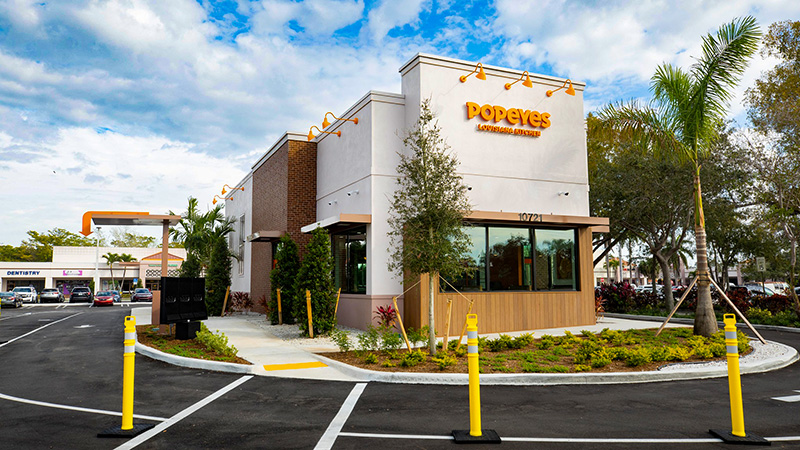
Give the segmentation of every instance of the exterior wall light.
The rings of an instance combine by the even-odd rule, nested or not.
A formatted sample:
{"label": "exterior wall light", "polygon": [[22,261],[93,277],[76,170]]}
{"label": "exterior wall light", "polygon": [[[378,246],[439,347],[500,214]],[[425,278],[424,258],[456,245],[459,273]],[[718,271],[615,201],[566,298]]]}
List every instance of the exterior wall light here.
{"label": "exterior wall light", "polygon": [[557,193],[558,196],[569,196],[569,192],[567,191],[562,191]]}
{"label": "exterior wall light", "polygon": [[467,75],[463,75],[459,78],[462,83],[466,82],[467,77],[478,71],[476,78],[480,79],[481,80],[486,80],[486,76],[481,63],[479,63],[481,62],[477,63],[476,67],[471,73]]}
{"label": "exterior wall light", "polygon": [[562,89],[568,85],[567,89],[566,89],[565,93],[572,96],[575,96],[575,91],[572,84],[570,79],[566,79],[568,80],[565,80],[561,87],[555,90],[550,90],[546,91],[546,95],[547,97],[551,97],[554,93]]}
{"label": "exterior wall light", "polygon": [[244,187],[232,187],[226,184],[225,184],[221,192],[221,195],[225,195],[227,191],[226,192],[226,187],[231,190],[239,190],[244,191]]}
{"label": "exterior wall light", "polygon": [[231,197],[220,197],[219,195],[215,195],[214,199],[212,200],[212,204],[216,205],[218,197],[221,200],[231,200],[233,199],[232,195]]}
{"label": "exterior wall light", "polygon": [[353,190],[355,191],[351,191],[347,192],[347,196],[350,196],[359,194],[359,190]]}
{"label": "exterior wall light", "polygon": [[309,131],[308,136],[308,141],[314,140],[315,136],[312,132],[312,130],[316,128],[317,129],[319,133],[334,134],[338,136],[336,137],[341,137],[341,131],[331,132],[321,130],[316,126],[312,126]]}
{"label": "exterior wall light", "polygon": [[[512,86],[518,82],[523,80],[523,76],[525,79],[522,84],[522,85],[526,87],[530,88],[534,87],[529,77],[529,73],[526,71],[524,71],[520,78],[512,83],[506,83],[504,86],[506,90],[510,90]],[[574,91],[573,94],[574,96]]]}
{"label": "exterior wall light", "polygon": [[359,123],[358,118],[350,119],[346,119],[337,117],[331,112],[327,112],[324,117],[324,119],[322,125],[323,125],[323,129],[327,128],[330,124],[327,119],[327,116],[330,115],[336,120],[340,120],[349,121],[353,122],[356,126]]}

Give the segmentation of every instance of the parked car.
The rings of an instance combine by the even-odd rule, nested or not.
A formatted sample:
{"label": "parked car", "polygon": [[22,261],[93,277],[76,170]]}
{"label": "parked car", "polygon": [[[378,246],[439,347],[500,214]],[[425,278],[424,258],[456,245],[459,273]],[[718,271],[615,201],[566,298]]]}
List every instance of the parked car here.
{"label": "parked car", "polygon": [[31,286],[25,287],[15,287],[12,292],[14,292],[18,298],[19,296],[23,302],[28,302],[32,303],[34,302],[38,302],[38,297],[37,292],[35,288]]}
{"label": "parked car", "polygon": [[775,295],[775,292],[770,289],[766,287],[762,287],[761,285],[746,285],[745,288],[753,295],[766,296],[770,296]]}
{"label": "parked car", "polygon": [[23,303],[21,298],[16,296],[15,292],[0,292],[0,307],[12,307],[17,308],[22,307]]}
{"label": "parked car", "polygon": [[146,288],[136,288],[131,297],[131,302],[144,301],[152,302],[153,296],[150,290]]}
{"label": "parked car", "polygon": [[87,287],[76,287],[72,290],[69,301],[70,303],[81,302],[86,302],[91,303],[94,297],[91,290]]}
{"label": "parked car", "polygon": [[92,302],[93,306],[112,306],[114,302],[115,294],[111,291],[101,291],[96,293]]}
{"label": "parked car", "polygon": [[120,291],[116,290],[110,290],[114,297],[114,302],[120,302],[122,298]]}
{"label": "parked car", "polygon": [[63,294],[57,289],[53,288],[46,288],[40,293],[39,297],[39,301],[43,303],[46,302],[63,302],[64,298]]}

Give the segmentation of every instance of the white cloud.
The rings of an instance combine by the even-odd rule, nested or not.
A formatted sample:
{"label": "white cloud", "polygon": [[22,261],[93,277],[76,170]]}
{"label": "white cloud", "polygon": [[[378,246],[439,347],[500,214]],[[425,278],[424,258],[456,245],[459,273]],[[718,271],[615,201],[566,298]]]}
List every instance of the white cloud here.
{"label": "white cloud", "polygon": [[393,28],[407,25],[414,25],[418,22],[419,16],[427,2],[424,0],[408,0],[404,1],[388,0],[384,0],[375,8],[368,13],[370,34],[374,41],[381,41]]}
{"label": "white cloud", "polygon": [[287,0],[264,0],[248,7],[254,14],[252,19],[253,25],[253,32],[260,35],[277,34],[295,34],[287,29],[287,23],[294,21],[303,28],[306,33],[312,36],[323,35],[328,35],[361,19],[363,15],[364,5],[363,0],[309,0],[302,2],[295,2]]}

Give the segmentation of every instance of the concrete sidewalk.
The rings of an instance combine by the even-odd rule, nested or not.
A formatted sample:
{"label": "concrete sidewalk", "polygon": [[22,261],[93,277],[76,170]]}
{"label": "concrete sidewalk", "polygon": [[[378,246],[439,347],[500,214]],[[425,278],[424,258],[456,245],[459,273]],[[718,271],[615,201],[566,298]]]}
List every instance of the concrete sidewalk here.
{"label": "concrete sidewalk", "polygon": [[[317,354],[338,351],[338,347],[327,338],[283,340],[270,332],[268,324],[263,315],[252,314],[210,318],[203,323],[211,330],[224,333],[228,338],[229,344],[237,347],[239,356],[251,362],[252,366],[191,359],[163,353],[137,343],[136,352],[173,364],[200,369],[244,373],[266,376],[344,381],[378,381],[408,383],[467,384],[468,374],[428,374],[370,371],[346,365]],[[481,384],[572,384],[641,382],[726,376],[727,370],[719,365],[705,367],[699,364],[692,364],[684,369],[652,372],[625,372],[614,374],[586,373],[576,374],[493,374],[481,376]],[[662,323],[658,322],[605,317],[598,320],[597,325],[537,330],[528,331],[538,338],[544,335],[564,335],[566,330],[578,336],[584,330],[597,333],[606,328],[618,330],[657,328]],[[774,345],[780,347],[767,357],[748,363],[746,357],[742,358],[741,373],[754,373],[785,367],[798,359],[798,354],[793,348],[779,344]],[[138,325],[150,324],[150,307],[132,308]],[[500,334],[486,334],[487,338],[496,338]],[[668,327],[686,327],[679,324],[669,324]],[[524,332],[506,333],[516,337]]]}

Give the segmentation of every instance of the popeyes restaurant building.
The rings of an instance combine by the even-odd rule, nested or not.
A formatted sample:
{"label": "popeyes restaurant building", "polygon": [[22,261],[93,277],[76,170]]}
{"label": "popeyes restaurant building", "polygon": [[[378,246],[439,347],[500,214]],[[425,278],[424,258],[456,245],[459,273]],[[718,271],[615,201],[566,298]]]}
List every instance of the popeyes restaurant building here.
{"label": "popeyes restaurant building", "polygon": [[388,269],[388,202],[396,188],[398,153],[408,153],[401,139],[418,120],[421,103],[428,98],[445,140],[460,162],[459,172],[467,186],[473,212],[464,219],[473,247],[465,263],[475,269],[473,275],[450,280],[451,285],[436,283],[435,304],[437,331],[443,335],[447,301],[452,299],[454,324],[466,314],[470,300],[479,318],[481,332],[502,332],[595,324],[591,234],[606,229],[609,220],[590,216],[585,126],[582,95],[585,84],[511,69],[488,66],[420,53],[401,67],[402,93],[369,92],[325,128],[310,135],[287,133],[256,162],[239,185],[246,190],[226,201],[226,214],[238,223],[230,245],[242,258],[233,265],[233,290],[249,291],[254,298],[269,294],[269,277],[277,238],[288,233],[299,245],[302,255],[314,227],[325,227],[332,235],[335,281],[342,293],[337,315],[340,324],[363,328],[372,322],[375,310],[397,296],[404,323],[414,328],[427,324],[427,279],[398,279]]}

